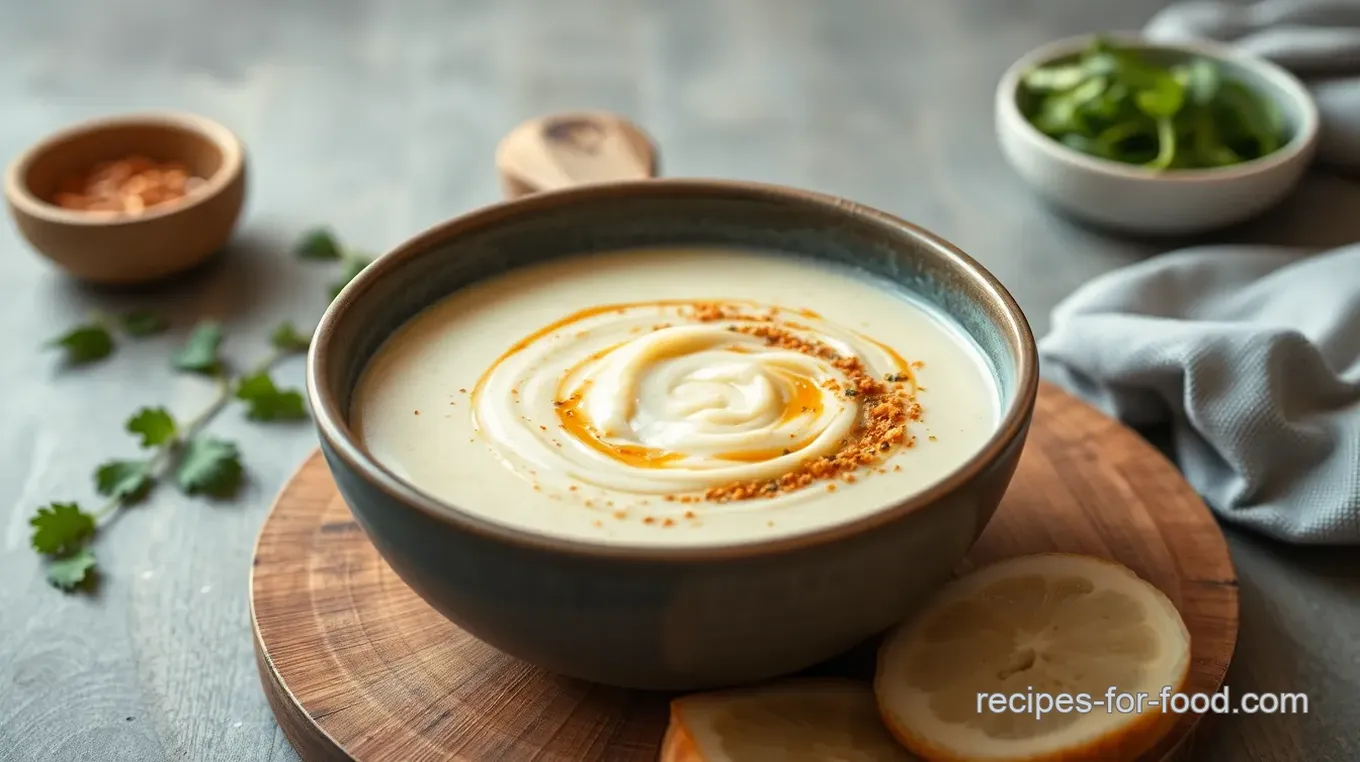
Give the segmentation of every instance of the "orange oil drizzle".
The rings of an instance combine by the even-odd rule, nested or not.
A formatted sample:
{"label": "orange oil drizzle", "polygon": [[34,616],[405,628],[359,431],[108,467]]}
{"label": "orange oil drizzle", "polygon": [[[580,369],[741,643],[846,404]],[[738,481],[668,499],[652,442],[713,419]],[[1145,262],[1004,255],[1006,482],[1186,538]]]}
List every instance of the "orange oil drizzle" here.
{"label": "orange oil drizzle", "polygon": [[[779,423],[787,423],[802,415],[819,416],[824,408],[819,386],[806,377],[784,372],[778,374],[786,381],[789,393],[785,395],[784,406]],[[768,448],[756,450],[727,452],[714,456],[720,459],[740,462],[759,463],[800,451],[815,441],[814,437],[794,444],[787,448]]]}
{"label": "orange oil drizzle", "polygon": [[[720,303],[759,307],[759,303],[742,299],[666,299],[660,300],[608,304],[585,308],[546,325],[521,339],[495,359],[479,379],[471,394],[475,398],[487,379],[501,363],[510,357],[527,348],[537,340],[583,320],[609,313],[623,314],[630,310],[647,307],[659,308],[692,306],[698,304]],[[786,310],[811,319],[820,319],[820,315],[810,310]]]}
{"label": "orange oil drizzle", "polygon": [[[627,465],[640,468],[664,468],[685,458],[684,454],[636,445],[615,444],[607,441],[580,409],[581,402],[591,383],[587,380],[569,395],[561,386],[555,407],[560,424],[567,433],[592,449]],[[546,325],[521,339],[499,356],[480,377],[471,394],[475,401],[486,381],[500,364],[540,339],[586,319],[610,313],[624,314],[631,309],[680,307],[717,303],[760,307],[753,301],[736,299],[668,299],[601,305],[582,309]],[[801,415],[819,415],[823,409],[820,387],[807,378],[782,373],[792,392],[787,395],[780,421],[787,422]],[[717,458],[739,462],[761,462],[805,449],[816,437],[793,444],[790,448],[743,451],[719,454]],[[909,362],[889,346],[863,335],[856,335],[882,350],[893,362],[902,378],[916,388],[915,375]],[[584,364],[600,360],[623,342],[591,354],[565,374],[563,381],[574,376]],[[771,312],[790,312],[812,320],[821,320],[821,314],[807,309],[790,310],[776,309]],[[750,353],[750,349],[738,345],[727,347],[727,352]],[[737,320],[758,320],[762,318],[747,316],[733,316]],[[790,327],[806,329],[802,324],[790,323]]]}
{"label": "orange oil drizzle", "polygon": [[918,388],[914,371],[910,363],[899,353],[889,346],[867,336],[856,333],[862,340],[875,346],[888,355],[897,368],[898,375],[903,377],[897,380],[909,383],[913,396]]}
{"label": "orange oil drizzle", "polygon": [[605,441],[589,419],[580,409],[580,404],[591,383],[588,379],[572,394],[556,403],[556,413],[563,429],[577,440],[600,453],[632,467],[643,468],[664,468],[669,464],[684,458],[684,454],[636,445],[615,444]]}
{"label": "orange oil drizzle", "polygon": [[787,448],[771,448],[759,450],[741,451],[717,454],[716,458],[724,460],[751,463],[762,463],[783,456],[799,452],[815,441],[815,437],[794,444]]}
{"label": "orange oil drizzle", "polygon": [[785,406],[780,418],[780,423],[785,423],[804,415],[818,416],[823,410],[821,387],[804,376],[782,372],[778,374],[787,382],[790,393],[785,396]]}
{"label": "orange oil drizzle", "polygon": [[615,444],[607,441],[581,409],[580,405],[591,385],[591,381],[585,380],[574,390],[568,391],[565,385],[569,379],[576,377],[583,367],[600,360],[628,342],[624,341],[594,352],[570,368],[559,383],[555,405],[556,413],[562,428],[575,439],[600,453],[632,467],[643,468],[662,468],[667,464],[685,458],[682,454],[637,445]]}
{"label": "orange oil drizzle", "polygon": [[[630,466],[641,468],[665,468],[676,461],[684,459],[684,454],[636,445],[625,445],[608,442],[579,407],[592,382],[586,380],[571,394],[560,394],[555,407],[561,427],[575,438],[598,452]],[[818,416],[823,409],[820,387],[805,377],[780,372],[792,392],[786,396],[780,422],[787,422],[804,415]],[[739,462],[758,463],[802,450],[814,441],[815,437],[797,443],[788,448],[772,448],[716,454],[715,458]],[[593,354],[573,368],[570,376],[584,364],[600,359],[613,347]]]}

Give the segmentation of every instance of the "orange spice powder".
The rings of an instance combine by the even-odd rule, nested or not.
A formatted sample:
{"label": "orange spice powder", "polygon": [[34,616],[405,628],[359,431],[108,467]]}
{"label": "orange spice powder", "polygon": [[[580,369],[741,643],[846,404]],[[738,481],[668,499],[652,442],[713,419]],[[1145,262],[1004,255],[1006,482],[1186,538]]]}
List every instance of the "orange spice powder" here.
{"label": "orange spice powder", "polygon": [[855,481],[855,470],[881,462],[897,445],[912,446],[914,442],[907,430],[907,422],[920,420],[923,410],[906,387],[914,382],[907,367],[883,380],[872,377],[858,358],[842,356],[825,344],[799,336],[773,322],[775,316],[751,316],[721,304],[701,304],[694,306],[691,317],[701,322],[734,321],[728,330],[762,338],[770,345],[824,359],[845,374],[847,385],[830,384],[829,388],[849,398],[856,398],[861,408],[861,420],[835,453],[804,462],[785,474],[773,479],[734,483],[711,488],[704,493],[703,499],[714,502],[727,502],[761,497],[768,498],[805,487],[815,482],[839,478],[845,481]]}
{"label": "orange spice powder", "polygon": [[119,160],[101,163],[85,173],[67,178],[52,200],[59,206],[72,210],[130,214],[139,214],[149,209],[180,202],[205,181],[197,177],[183,164],[173,162],[161,163],[142,156],[133,155]]}
{"label": "orange spice powder", "polygon": [[[763,339],[768,345],[823,359],[844,374],[846,382],[828,381],[823,385],[828,391],[854,401],[860,408],[859,421],[833,454],[809,459],[776,478],[720,485],[698,495],[664,495],[664,501],[686,504],[707,501],[720,503],[758,498],[770,498],[828,480],[827,491],[834,491],[836,481],[854,482],[859,469],[877,467],[898,447],[913,447],[916,441],[907,429],[909,422],[922,420],[922,407],[913,399],[918,388],[913,370],[922,366],[921,362],[909,363],[885,345],[879,345],[893,360],[898,370],[882,379],[874,378],[859,358],[841,355],[828,345],[802,336],[794,331],[806,326],[781,321],[779,309],[758,314],[736,302],[693,302],[665,301],[599,307],[577,313],[542,329],[513,347],[504,357],[526,346],[531,340],[583,318],[609,311],[625,312],[627,308],[646,306],[675,306],[682,317],[700,322],[728,321],[727,330]],[[663,468],[681,456],[634,446],[617,446],[609,443],[584,420],[576,420],[580,395],[559,390],[560,397],[554,402],[561,426],[568,434],[613,457],[634,465]],[[799,314],[814,320],[820,316],[805,310]],[[641,523],[656,524],[656,517],[646,516]],[[697,519],[695,512],[685,510],[684,518]],[[668,327],[671,323],[659,323],[653,330]]]}

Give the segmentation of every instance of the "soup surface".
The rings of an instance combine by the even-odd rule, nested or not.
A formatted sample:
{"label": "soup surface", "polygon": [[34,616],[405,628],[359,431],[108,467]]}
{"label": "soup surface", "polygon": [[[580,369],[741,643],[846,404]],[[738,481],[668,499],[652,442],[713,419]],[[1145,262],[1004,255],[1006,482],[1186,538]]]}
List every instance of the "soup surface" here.
{"label": "soup surface", "polygon": [[996,427],[1000,407],[995,382],[981,353],[961,331],[889,284],[815,262],[757,253],[707,249],[657,249],[576,257],[521,269],[453,294],[417,315],[385,342],[364,372],[354,398],[350,423],[372,456],[425,492],[493,522],[567,538],[628,545],[717,545],[787,536],[863,517],[936,483],[977,451]]}

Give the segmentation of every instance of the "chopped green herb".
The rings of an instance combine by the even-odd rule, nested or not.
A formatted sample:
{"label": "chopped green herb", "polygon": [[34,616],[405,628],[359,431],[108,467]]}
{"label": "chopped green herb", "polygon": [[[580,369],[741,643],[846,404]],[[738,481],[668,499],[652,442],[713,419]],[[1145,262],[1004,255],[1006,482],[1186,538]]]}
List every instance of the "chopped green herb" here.
{"label": "chopped green herb", "polygon": [[104,325],[97,323],[88,323],[73,328],[64,334],[49,341],[46,346],[60,348],[64,351],[65,361],[72,365],[81,365],[104,359],[112,353],[114,346],[112,335]]}
{"label": "chopped green herb", "polygon": [[96,491],[102,496],[118,498],[131,503],[144,498],[154,483],[151,471],[152,463],[146,460],[114,460],[101,465],[95,472]]}
{"label": "chopped green herb", "polygon": [[74,550],[82,546],[95,532],[95,519],[93,515],[84,512],[77,503],[61,503],[55,502],[47,506],[41,507],[29,521],[34,530],[31,539],[31,545],[37,552],[49,555],[60,555]]}
{"label": "chopped green herb", "polygon": [[219,371],[222,365],[219,350],[223,336],[221,326],[214,321],[203,321],[196,326],[184,346],[173,355],[172,362],[174,367],[179,370],[211,375]]}
{"label": "chopped green herb", "polygon": [[168,328],[169,322],[162,316],[154,312],[143,310],[128,312],[121,319],[123,331],[131,336],[140,338],[155,335],[163,332]]}
{"label": "chopped green herb", "polygon": [[239,458],[239,451],[234,443],[201,434],[188,441],[180,458],[176,475],[176,483],[187,495],[204,494],[215,497],[229,497],[236,491],[242,480],[243,468]]}
{"label": "chopped green herb", "polygon": [[128,432],[140,436],[140,446],[144,448],[152,448],[157,447],[174,438],[178,431],[176,422],[168,410],[162,407],[140,409],[126,422],[125,427]]}
{"label": "chopped green herb", "polygon": [[93,579],[92,572],[96,564],[96,558],[91,550],[82,547],[69,554],[49,560],[46,566],[46,575],[49,582],[54,586],[66,591],[71,591],[86,584]]}
{"label": "chopped green herb", "polygon": [[295,255],[302,259],[315,260],[340,260],[343,255],[343,250],[335,236],[328,228],[318,228],[306,233],[295,247]]}
{"label": "chopped green herb", "polygon": [[271,336],[271,345],[278,351],[292,353],[306,351],[310,344],[311,336],[300,333],[290,321],[285,321],[277,326]]}
{"label": "chopped green herb", "polygon": [[261,421],[299,420],[307,417],[304,399],[298,390],[278,389],[266,370],[241,378],[236,387],[235,397],[247,403],[247,417],[252,420]]}
{"label": "chopped green herb", "polygon": [[1260,158],[1280,149],[1288,139],[1274,104],[1228,76],[1212,60],[1197,56],[1171,65],[1159,65],[1135,53],[1098,40],[1079,56],[1032,70],[1022,80],[1020,100],[1022,110],[1033,125],[1048,136],[1077,151],[1108,160],[1160,170],[1199,169],[1228,166]]}

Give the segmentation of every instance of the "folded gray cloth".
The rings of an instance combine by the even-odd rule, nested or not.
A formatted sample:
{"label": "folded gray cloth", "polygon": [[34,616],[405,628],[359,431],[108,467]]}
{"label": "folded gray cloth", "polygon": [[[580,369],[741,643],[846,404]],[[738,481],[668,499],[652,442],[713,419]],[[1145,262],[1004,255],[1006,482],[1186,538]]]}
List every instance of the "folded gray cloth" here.
{"label": "folded gray cloth", "polygon": [[1176,462],[1190,483],[1223,519],[1293,543],[1360,544],[1360,248],[1359,244],[1317,255],[1275,247],[1207,246],[1164,255],[1089,281],[1054,311],[1051,332],[1039,345],[1045,376],[1133,426],[1170,425]]}
{"label": "folded gray cloth", "polygon": [[1318,153],[1319,161],[1350,169],[1360,168],[1360,3],[1355,0],[1268,0],[1251,5],[1197,1],[1174,4],[1157,14],[1142,31],[1145,37],[1160,42],[1177,42],[1204,39],[1230,43],[1244,51],[1271,60],[1301,77],[1311,88],[1319,110],[1322,125]]}

